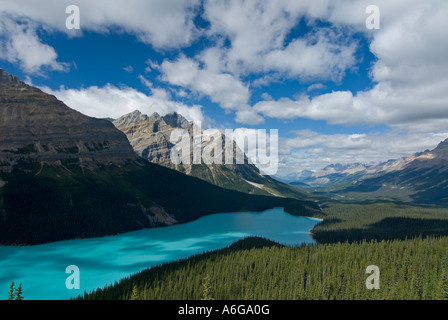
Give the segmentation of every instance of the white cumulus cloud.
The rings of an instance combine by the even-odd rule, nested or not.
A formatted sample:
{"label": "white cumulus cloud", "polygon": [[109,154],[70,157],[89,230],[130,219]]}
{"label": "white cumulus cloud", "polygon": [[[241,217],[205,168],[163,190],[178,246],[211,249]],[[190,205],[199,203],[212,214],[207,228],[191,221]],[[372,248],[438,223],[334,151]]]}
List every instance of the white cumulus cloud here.
{"label": "white cumulus cloud", "polygon": [[103,87],[92,86],[80,89],[69,89],[61,87],[57,90],[53,90],[47,87],[40,88],[45,92],[53,95],[70,107],[88,116],[100,118],[117,118],[138,109],[144,114],[150,115],[154,112],[164,115],[175,111],[181,114],[186,118],[197,123],[201,122],[205,119],[202,114],[201,106],[197,105],[190,106],[170,100],[168,94],[162,89],[155,89],[151,95],[147,95],[135,89],[128,87],[119,87],[109,84]]}
{"label": "white cumulus cloud", "polygon": [[43,70],[64,71],[68,70],[69,64],[57,61],[58,56],[54,48],[46,44],[42,43],[36,32],[35,27],[31,21],[27,21],[19,24],[10,18],[0,13],[0,58],[12,63],[17,63],[27,74],[40,74]]}

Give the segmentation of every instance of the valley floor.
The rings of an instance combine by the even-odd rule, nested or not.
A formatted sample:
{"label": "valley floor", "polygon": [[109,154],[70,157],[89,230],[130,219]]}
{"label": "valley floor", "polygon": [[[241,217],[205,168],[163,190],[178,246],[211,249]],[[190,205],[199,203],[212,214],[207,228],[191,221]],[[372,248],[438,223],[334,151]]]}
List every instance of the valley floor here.
{"label": "valley floor", "polygon": [[316,226],[312,231],[314,239],[319,243],[334,243],[347,241],[352,242],[366,240],[378,240],[376,241],[398,239],[402,240],[422,236],[448,236],[448,208],[439,207],[421,206],[414,205],[389,201],[370,201],[345,203],[329,200],[325,200],[321,202],[325,216],[324,221]]}

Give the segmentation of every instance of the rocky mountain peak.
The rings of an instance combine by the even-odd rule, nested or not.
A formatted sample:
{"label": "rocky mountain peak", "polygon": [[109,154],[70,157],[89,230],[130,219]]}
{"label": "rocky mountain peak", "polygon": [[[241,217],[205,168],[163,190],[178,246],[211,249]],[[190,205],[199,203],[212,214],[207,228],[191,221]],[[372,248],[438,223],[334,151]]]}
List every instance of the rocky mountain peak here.
{"label": "rocky mountain peak", "polygon": [[[30,86],[26,84],[17,77],[9,74],[4,70],[0,68],[0,93],[1,91],[0,99],[4,100],[6,98],[11,94],[15,95],[19,92],[28,92],[29,94],[42,92],[38,89]],[[55,98],[52,95],[51,97]]]}
{"label": "rocky mountain peak", "polygon": [[7,73],[5,70],[1,69],[0,70],[0,86],[4,87],[7,86],[17,86],[26,87],[28,86],[24,83],[18,78]]}
{"label": "rocky mountain peak", "polygon": [[172,127],[173,128],[178,128],[187,129],[191,127],[191,122],[189,121],[181,115],[176,112],[173,112],[162,117],[166,124]]}
{"label": "rocky mountain peak", "polygon": [[439,156],[441,156],[448,157],[448,139],[447,139],[443,141],[439,143],[439,144],[432,152]]}
{"label": "rocky mountain peak", "polygon": [[134,110],[134,111],[128,114],[128,116],[133,117],[138,117],[142,115],[142,113],[138,110]]}
{"label": "rocky mountain peak", "polygon": [[113,120],[114,125],[122,131],[126,131],[125,128],[129,128],[137,126],[140,127],[156,127],[158,132],[159,129],[167,126],[171,129],[179,128],[186,129],[192,129],[192,122],[188,120],[181,115],[176,112],[170,113],[164,116],[160,116],[157,112],[153,112],[150,116],[143,114],[138,110],[132,112],[122,116],[120,118]]}
{"label": "rocky mountain peak", "polygon": [[148,116],[143,114],[138,110],[136,110],[132,112],[124,115],[117,119],[113,120],[114,125],[127,126],[144,122],[148,121]]}
{"label": "rocky mountain peak", "polygon": [[162,120],[162,118],[157,112],[153,112],[153,114],[148,118],[147,119],[148,121],[152,121],[154,122]]}

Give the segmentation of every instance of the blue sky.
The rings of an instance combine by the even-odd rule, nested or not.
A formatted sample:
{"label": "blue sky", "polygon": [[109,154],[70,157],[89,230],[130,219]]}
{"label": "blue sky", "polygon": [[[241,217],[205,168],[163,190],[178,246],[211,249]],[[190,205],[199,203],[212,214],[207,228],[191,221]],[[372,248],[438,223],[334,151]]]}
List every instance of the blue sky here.
{"label": "blue sky", "polygon": [[[304,170],[315,170],[332,163],[371,162],[396,158],[434,147],[448,136],[448,93],[444,89],[448,84],[448,41],[446,36],[448,8],[446,1],[361,1],[340,0],[292,1],[177,1],[87,1],[7,0],[0,3],[0,67],[47,92],[55,95],[69,106],[89,116],[115,118],[137,109],[144,113],[177,111],[190,120],[202,121],[203,125],[221,129],[243,127],[279,130],[280,164],[279,176],[294,179]],[[65,8],[72,3],[80,7],[80,30],[67,30]],[[380,10],[380,30],[366,29],[366,7],[374,3]]]}

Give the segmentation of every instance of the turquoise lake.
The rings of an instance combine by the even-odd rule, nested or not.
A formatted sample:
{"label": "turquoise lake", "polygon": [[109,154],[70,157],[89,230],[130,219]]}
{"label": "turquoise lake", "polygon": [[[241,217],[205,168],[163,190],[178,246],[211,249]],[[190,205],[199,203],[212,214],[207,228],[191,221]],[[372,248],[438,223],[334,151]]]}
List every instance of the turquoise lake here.
{"label": "turquoise lake", "polygon": [[[108,237],[61,241],[48,244],[25,247],[0,247],[0,299],[6,299],[11,282],[22,283],[23,295],[26,300],[53,299],[68,299],[115,282],[132,274],[155,265],[188,257],[195,254],[225,247],[242,238],[249,236],[258,236],[273,240],[286,245],[295,245],[314,242],[308,233],[320,220],[311,218],[292,216],[284,212],[282,208],[276,208],[259,213],[254,212],[226,213],[210,215],[189,223],[167,227],[142,230]],[[80,272],[80,289],[67,289],[66,280],[70,275],[65,272],[68,265],[76,265]]]}

